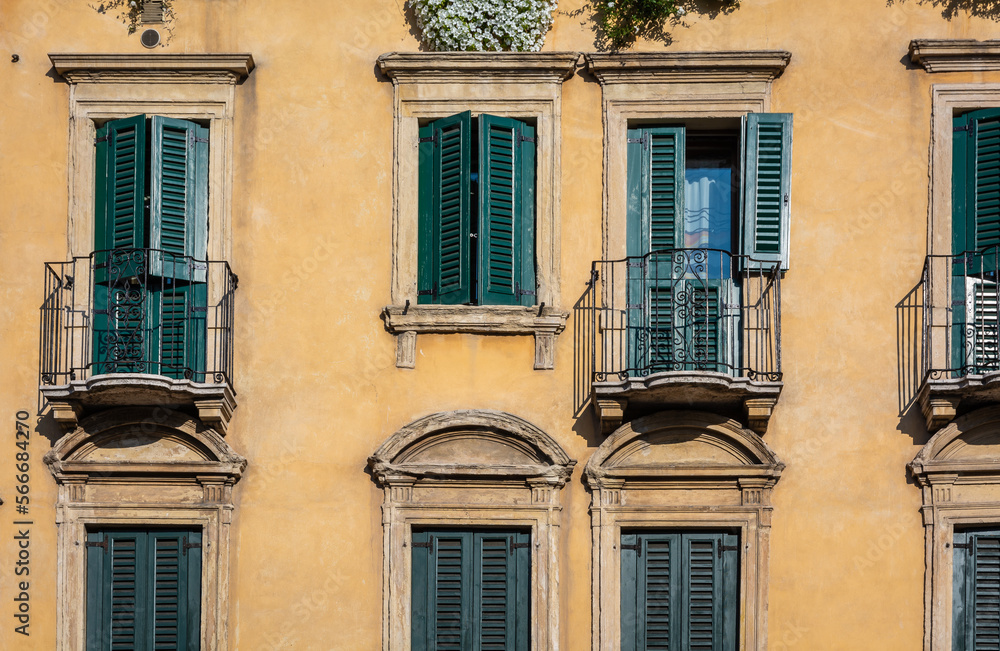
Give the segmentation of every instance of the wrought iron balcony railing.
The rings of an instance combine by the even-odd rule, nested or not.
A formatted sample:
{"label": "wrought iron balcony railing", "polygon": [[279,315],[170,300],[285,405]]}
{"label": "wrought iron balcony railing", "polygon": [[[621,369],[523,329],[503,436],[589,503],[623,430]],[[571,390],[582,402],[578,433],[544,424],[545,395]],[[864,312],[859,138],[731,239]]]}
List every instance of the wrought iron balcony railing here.
{"label": "wrought iron balcony railing", "polygon": [[40,377],[41,385],[64,385],[98,375],[123,373],[159,375],[201,383],[231,384],[234,295],[238,283],[227,262],[202,261],[154,249],[125,248],[97,252],[65,262],[45,264],[45,293],[41,310]]}
{"label": "wrought iron balcony railing", "polygon": [[952,255],[930,255],[926,259],[920,284],[908,298],[908,307],[921,310],[922,332],[921,378],[933,380],[944,380],[991,373],[1000,371],[1000,275],[1000,248],[994,247]]}
{"label": "wrought iron balcony railing", "polygon": [[577,306],[577,326],[590,335],[580,342],[588,346],[589,362],[592,382],[619,381],[671,371],[714,372],[761,382],[781,381],[780,330],[780,267],[715,249],[678,249],[656,251],[644,256],[593,263],[588,293]]}

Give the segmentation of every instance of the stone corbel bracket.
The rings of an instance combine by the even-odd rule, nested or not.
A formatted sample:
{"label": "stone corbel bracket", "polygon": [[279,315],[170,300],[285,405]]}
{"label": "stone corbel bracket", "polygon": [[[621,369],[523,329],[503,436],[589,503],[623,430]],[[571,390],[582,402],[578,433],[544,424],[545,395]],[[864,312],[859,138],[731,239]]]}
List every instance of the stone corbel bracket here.
{"label": "stone corbel bracket", "polygon": [[387,331],[397,336],[396,355],[396,366],[400,368],[415,368],[417,334],[424,333],[452,334],[461,333],[496,335],[534,335],[535,345],[534,370],[549,370],[554,368],[555,339],[565,328],[569,313],[549,307],[493,306],[409,305],[405,306],[388,306],[383,309],[382,316]]}
{"label": "stone corbel bracket", "polygon": [[909,45],[909,54],[911,62],[920,66],[929,73],[950,72],[971,72],[1000,70],[1000,40],[979,41],[971,39],[913,39]]}

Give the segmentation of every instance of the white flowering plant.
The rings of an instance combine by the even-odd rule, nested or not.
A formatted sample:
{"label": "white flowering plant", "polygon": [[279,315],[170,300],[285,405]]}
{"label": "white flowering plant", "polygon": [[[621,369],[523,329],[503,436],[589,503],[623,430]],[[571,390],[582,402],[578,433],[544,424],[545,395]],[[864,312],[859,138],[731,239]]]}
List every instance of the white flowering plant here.
{"label": "white flowering plant", "polygon": [[552,24],[553,14],[559,0],[408,0],[423,36],[424,41],[430,49],[440,51],[537,51],[541,49],[544,39]]}
{"label": "white flowering plant", "polygon": [[[596,20],[608,44],[615,50],[631,45],[638,38],[655,38],[663,36],[664,26],[667,21],[679,21],[687,12],[684,6],[686,0],[592,0]],[[720,0],[721,10],[727,13],[739,6],[740,0]]]}
{"label": "white flowering plant", "polygon": [[[117,18],[127,26],[129,34],[133,34],[141,21],[145,0],[105,0],[95,5],[89,5],[101,14],[114,12]],[[161,0],[162,16],[165,23],[169,23],[173,19],[172,0]]]}

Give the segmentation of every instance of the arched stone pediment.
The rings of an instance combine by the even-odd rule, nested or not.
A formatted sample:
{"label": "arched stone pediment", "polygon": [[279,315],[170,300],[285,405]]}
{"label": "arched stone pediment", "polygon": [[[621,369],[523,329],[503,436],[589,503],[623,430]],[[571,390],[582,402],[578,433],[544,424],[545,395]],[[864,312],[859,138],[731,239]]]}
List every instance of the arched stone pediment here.
{"label": "arched stone pediment", "polygon": [[929,440],[910,464],[911,472],[917,477],[923,477],[930,473],[971,473],[980,474],[989,473],[1000,474],[1000,406],[993,406],[971,412],[958,418],[940,430]]}
{"label": "arched stone pediment", "polygon": [[732,478],[758,476],[777,479],[784,465],[757,434],[741,427],[736,421],[708,413],[694,412],[662,412],[629,422],[618,429],[601,445],[588,462],[584,474],[592,485],[606,478],[659,478],[699,476],[706,477]]}
{"label": "arched stone pediment", "polygon": [[246,466],[246,460],[234,452],[217,432],[204,426],[194,417],[160,407],[147,408],[115,409],[99,413],[84,419],[76,430],[60,439],[44,458],[58,481],[67,476],[94,475],[141,475],[147,473],[163,473],[175,475],[224,475],[237,480]]}
{"label": "arched stone pediment", "polygon": [[369,459],[369,464],[382,482],[387,475],[421,477],[550,477],[564,483],[575,464],[555,441],[541,430],[525,420],[504,412],[488,410],[462,410],[434,414],[420,419],[404,427],[391,436]]}

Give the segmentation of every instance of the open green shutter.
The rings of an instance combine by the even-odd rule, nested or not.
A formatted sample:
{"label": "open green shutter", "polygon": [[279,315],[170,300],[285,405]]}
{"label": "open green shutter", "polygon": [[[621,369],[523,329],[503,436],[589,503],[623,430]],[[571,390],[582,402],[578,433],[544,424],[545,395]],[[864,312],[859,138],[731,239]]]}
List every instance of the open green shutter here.
{"label": "open green shutter", "polygon": [[151,118],[150,231],[150,248],[159,250],[151,259],[151,271],[153,275],[205,282],[205,267],[201,264],[192,264],[192,259],[203,262],[207,257],[208,151],[208,130],[193,122],[157,116]]}
{"label": "open green shutter", "polygon": [[782,270],[787,270],[789,262],[790,189],[792,138],[792,114],[774,114],[752,113],[746,117],[743,158],[745,162],[743,212],[743,254],[751,257],[747,264],[752,268],[770,267],[779,262]]}
{"label": "open green shutter", "polygon": [[534,257],[534,181],[535,147],[533,127],[511,118],[481,115],[479,119],[479,263],[480,303],[498,305],[532,305],[535,301]]}
{"label": "open green shutter", "polygon": [[144,207],[146,176],[146,116],[139,115],[108,122],[99,130],[97,140],[96,199],[95,250],[133,248],[145,247]]}
{"label": "open green shutter", "polygon": [[469,111],[438,120],[420,129],[419,195],[418,200],[419,224],[418,247],[418,303],[464,304],[472,301],[471,259],[471,203],[470,192],[471,170],[471,114]]}

